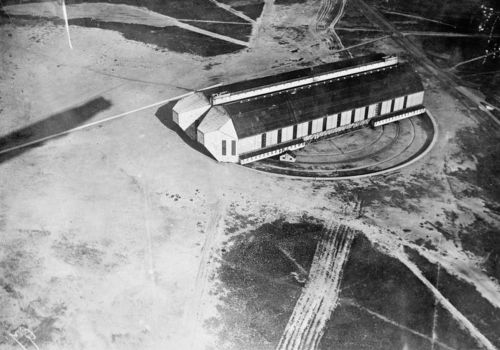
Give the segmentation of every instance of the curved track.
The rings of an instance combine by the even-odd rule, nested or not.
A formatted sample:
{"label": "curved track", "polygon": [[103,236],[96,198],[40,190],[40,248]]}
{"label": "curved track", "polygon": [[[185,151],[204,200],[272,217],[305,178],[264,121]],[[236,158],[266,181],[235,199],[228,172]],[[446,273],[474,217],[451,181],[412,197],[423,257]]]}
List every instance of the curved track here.
{"label": "curved track", "polygon": [[[253,170],[271,173],[276,175],[300,179],[320,179],[328,180],[357,178],[381,174],[400,169],[413,163],[425,155],[433,146],[437,137],[437,125],[431,115],[427,114],[402,121],[396,130],[398,135],[392,136],[390,142],[375,150],[371,153],[363,155],[358,154],[363,150],[365,151],[377,143],[372,141],[368,144],[356,150],[341,155],[351,154],[350,159],[323,161],[324,160],[292,163],[284,163],[277,160],[265,160],[249,164],[247,167]],[[375,137],[379,142],[383,135]],[[361,164],[365,158],[367,160],[366,164]],[[340,156],[337,151],[334,155]]]}
{"label": "curved track", "polygon": [[[401,127],[399,123],[395,123],[396,133],[393,138],[391,138],[389,143],[381,148],[370,154],[371,157],[381,154],[386,151],[390,149],[399,139],[401,132]],[[315,161],[313,157],[311,160],[304,161],[300,162],[306,164],[310,163],[315,164],[340,164],[347,162],[344,160],[340,160],[334,161],[336,160],[326,161]],[[357,150],[352,150],[354,151],[344,153],[343,155],[356,153],[368,148],[370,146],[372,146],[376,143],[372,143],[364,146]],[[363,160],[367,156],[359,156],[348,159],[351,162]],[[325,153],[323,156],[325,157],[329,155],[329,153]],[[383,131],[382,134],[378,140],[378,142],[383,135]]]}
{"label": "curved track", "polygon": [[[349,151],[345,152],[341,151],[343,155],[354,153],[360,151],[376,144],[383,136],[385,129],[385,125],[378,129],[381,130],[374,141],[367,145],[365,145],[359,149]],[[322,152],[312,153],[314,152],[309,152],[308,155],[311,156],[334,156],[339,154],[331,152],[329,153]],[[353,131],[345,134],[346,135],[350,134],[357,131]],[[334,140],[330,139],[329,139],[325,141],[327,141],[332,142]]]}

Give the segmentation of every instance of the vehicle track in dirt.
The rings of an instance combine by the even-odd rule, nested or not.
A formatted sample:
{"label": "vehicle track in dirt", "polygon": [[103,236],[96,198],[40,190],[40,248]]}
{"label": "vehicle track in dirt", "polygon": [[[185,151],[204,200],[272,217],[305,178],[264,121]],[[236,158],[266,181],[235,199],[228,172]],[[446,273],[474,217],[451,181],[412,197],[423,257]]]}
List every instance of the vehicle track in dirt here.
{"label": "vehicle track in dirt", "polygon": [[355,235],[351,229],[343,225],[335,225],[331,224],[318,243],[309,274],[309,278],[297,302],[283,334],[277,347],[278,350],[309,350],[317,348],[324,332],[326,323],[338,304],[340,285],[344,265],[348,258],[353,239]]}

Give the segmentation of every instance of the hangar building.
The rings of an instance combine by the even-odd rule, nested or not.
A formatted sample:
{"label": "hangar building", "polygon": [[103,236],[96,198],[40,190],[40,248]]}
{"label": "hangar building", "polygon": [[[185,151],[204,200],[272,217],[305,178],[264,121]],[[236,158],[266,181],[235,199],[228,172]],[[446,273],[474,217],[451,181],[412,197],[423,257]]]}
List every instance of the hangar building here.
{"label": "hangar building", "polygon": [[339,133],[369,125],[375,127],[424,113],[423,101],[424,91],[420,78],[408,64],[399,62],[397,57],[380,54],[373,54],[360,57],[231,84],[196,92],[178,101],[173,108],[173,120],[192,138],[202,144],[218,161],[244,164],[304,147],[307,143],[325,136]]}

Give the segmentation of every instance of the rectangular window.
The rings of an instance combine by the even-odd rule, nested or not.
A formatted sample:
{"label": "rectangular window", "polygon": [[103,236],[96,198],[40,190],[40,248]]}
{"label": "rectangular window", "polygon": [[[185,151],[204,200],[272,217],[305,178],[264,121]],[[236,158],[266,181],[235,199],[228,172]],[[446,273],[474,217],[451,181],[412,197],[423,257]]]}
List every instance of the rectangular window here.
{"label": "rectangular window", "polygon": [[237,141],[233,140],[231,142],[231,153],[233,156],[236,155],[236,142]]}
{"label": "rectangular window", "polygon": [[266,147],[266,133],[263,133],[262,135],[261,142],[261,146],[262,148]]}
{"label": "rectangular window", "polygon": [[351,115],[351,123],[354,123],[355,121],[355,110],[352,110]]}
{"label": "rectangular window", "polygon": [[226,154],[226,140],[222,140],[222,155],[225,156]]}
{"label": "rectangular window", "polygon": [[311,121],[309,121],[308,126],[308,135],[311,135],[312,134],[312,130],[313,122]]}
{"label": "rectangular window", "polygon": [[376,106],[375,112],[375,116],[379,116],[381,113],[381,111],[382,103],[378,103]]}
{"label": "rectangular window", "polygon": [[364,118],[365,120],[368,119],[369,113],[369,106],[366,106],[365,109]]}
{"label": "rectangular window", "polygon": [[326,131],[327,129],[327,117],[324,117],[323,120],[322,131]]}
{"label": "rectangular window", "polygon": [[296,139],[297,137],[297,125],[294,125],[293,128],[293,137],[291,138]]}
{"label": "rectangular window", "polygon": [[408,97],[407,94],[404,98],[403,107],[403,109],[406,109],[407,107]]}
{"label": "rectangular window", "polygon": [[282,139],[282,129],[279,129],[277,133],[277,143],[281,143]]}
{"label": "rectangular window", "polygon": [[394,112],[395,103],[395,99],[392,99],[391,104],[390,112]]}
{"label": "rectangular window", "polygon": [[337,127],[340,127],[341,125],[341,121],[342,117],[341,119],[341,114],[338,114],[337,117]]}

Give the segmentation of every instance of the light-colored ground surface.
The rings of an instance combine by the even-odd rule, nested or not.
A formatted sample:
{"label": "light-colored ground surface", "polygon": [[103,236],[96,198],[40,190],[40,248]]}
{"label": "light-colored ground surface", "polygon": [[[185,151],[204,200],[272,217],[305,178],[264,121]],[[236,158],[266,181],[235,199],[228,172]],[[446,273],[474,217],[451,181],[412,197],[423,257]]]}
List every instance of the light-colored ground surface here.
{"label": "light-colored ground surface", "polygon": [[[485,198],[456,196],[454,190],[472,186],[447,175],[445,169],[476,169],[476,154],[457,156],[457,131],[478,126],[477,120],[448,95],[437,89],[432,81],[425,81],[428,88],[426,104],[438,121],[442,136],[427,158],[394,175],[351,182],[323,184],[281,179],[251,172],[242,167],[217,163],[192,149],[154,116],[155,110],[142,111],[107,124],[50,141],[0,164],[0,332],[0,349],[16,348],[6,334],[23,324],[36,332],[38,345],[44,349],[182,349],[213,344],[217,337],[202,326],[202,319],[216,314],[219,295],[205,291],[201,296],[194,286],[202,286],[209,292],[215,283],[211,269],[200,273],[200,261],[211,261],[209,251],[218,251],[226,236],[215,233],[219,201],[238,204],[240,213],[247,215],[284,215],[293,220],[305,214],[328,220],[332,218],[361,230],[382,249],[390,253],[407,244],[416,248],[432,261],[439,261],[445,270],[472,283],[494,308],[500,308],[500,288],[498,282],[488,277],[481,268],[482,259],[463,250],[458,239],[447,239],[423,222],[443,222],[445,230],[453,232],[472,223],[477,216],[498,228],[499,216],[484,206]],[[304,5],[266,7],[270,12],[258,21],[259,34],[249,51],[207,59],[189,55],[156,51],[154,47],[126,40],[119,33],[71,26],[74,49],[69,51],[63,27],[45,23],[26,26],[3,25],[0,39],[2,43],[0,131],[3,135],[101,95],[111,102],[111,107],[95,115],[90,121],[120,113],[223,80],[231,81],[297,66],[298,58],[311,62],[332,60],[329,51],[319,46],[307,28],[318,2],[313,0]],[[385,197],[368,204],[344,197],[353,187],[384,192],[387,185],[392,187]],[[436,245],[435,251],[413,244],[420,238]],[[396,52],[400,50],[378,41],[378,48]],[[446,219],[445,212],[457,213],[456,222]],[[232,218],[222,209],[222,224]],[[208,63],[217,64],[210,70],[203,69]],[[396,202],[397,192],[405,198]],[[194,303],[199,309],[189,313]]]}

